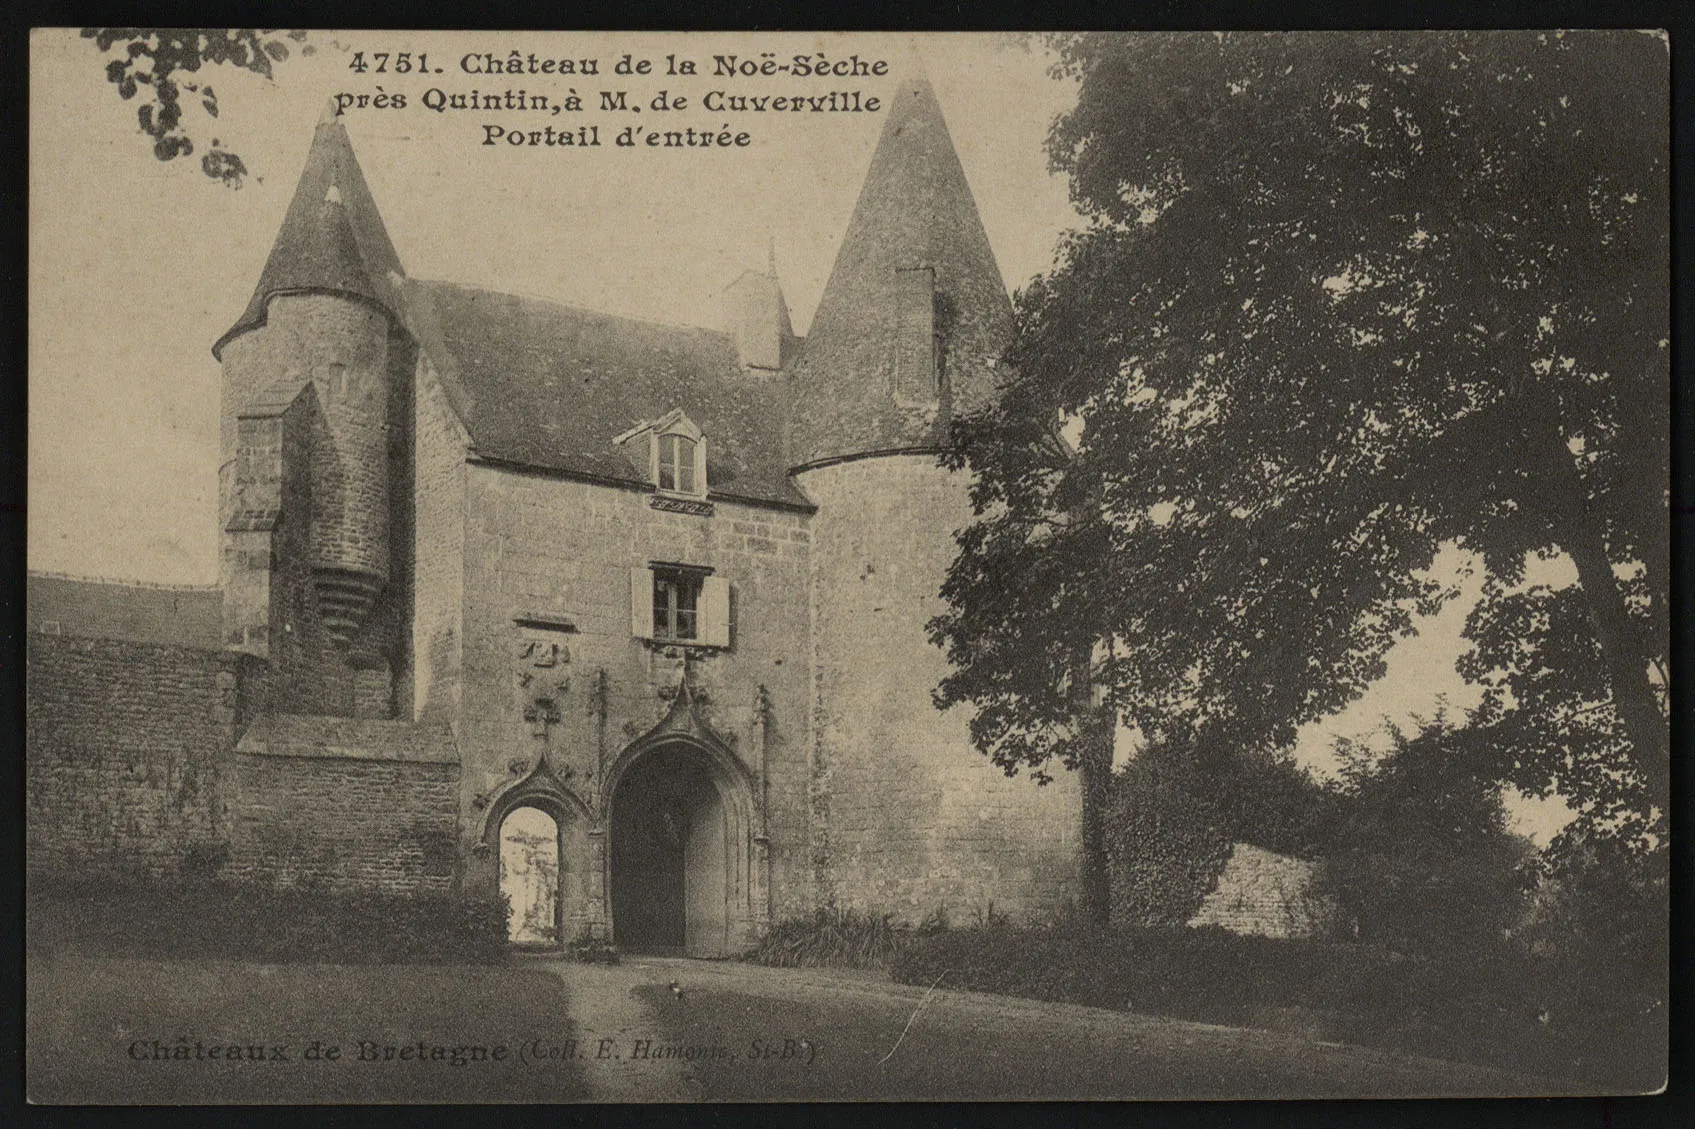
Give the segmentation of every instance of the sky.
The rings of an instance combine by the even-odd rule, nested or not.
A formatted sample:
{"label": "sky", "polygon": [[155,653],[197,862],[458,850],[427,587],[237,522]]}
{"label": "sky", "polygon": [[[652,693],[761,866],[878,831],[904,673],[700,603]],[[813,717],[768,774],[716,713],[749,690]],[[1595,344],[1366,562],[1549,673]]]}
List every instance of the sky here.
{"label": "sky", "polygon": [[[71,30],[32,34],[30,143],[29,564],[32,569],[154,583],[213,584],[217,572],[216,488],[220,373],[209,348],[245,307],[273,241],[318,119],[335,95],[405,95],[405,108],[348,107],[341,116],[406,272],[654,320],[717,327],[722,288],[773,254],[798,333],[807,330],[883,122],[881,113],[707,114],[698,104],[712,90],[749,94],[886,93],[899,76],[921,65],[935,88],[1004,279],[1013,290],[1050,267],[1060,233],[1078,223],[1063,177],[1050,174],[1043,145],[1051,120],[1073,102],[1074,86],[1049,76],[1041,45],[1005,35],[929,35],[312,32],[312,56],[297,53],[276,67],[274,81],[225,67],[201,72],[219,93],[216,122],[185,100],[197,140],[213,135],[243,158],[252,175],[235,191],[200,174],[197,157],[161,163],[103,73],[104,57]],[[1323,772],[1334,736],[1368,736],[1381,722],[1477,701],[1453,669],[1460,628],[1479,581],[1471,577],[1461,598],[1392,652],[1386,678],[1346,711],[1304,731],[1296,754]],[[828,60],[886,61],[886,76],[714,78],[713,56],[781,62],[822,51]],[[424,103],[431,88],[450,94],[520,89],[561,101],[573,90],[589,104],[582,113],[434,112]],[[667,117],[672,124],[748,132],[747,147],[709,150],[620,149],[611,143],[617,130]],[[484,123],[537,128],[600,124],[602,148],[484,146]],[[513,52],[543,60],[598,60],[599,75],[472,75],[461,69],[464,55]],[[1522,829],[1544,840],[1560,809],[1514,802]],[[373,73],[377,54],[427,56],[430,74]],[[597,109],[599,91],[625,90],[647,116]],[[657,116],[650,105],[660,91],[696,100],[690,110]],[[697,75],[665,75],[667,54],[696,61]],[[649,74],[616,75],[618,59],[650,60]],[[1457,577],[1458,555],[1441,563]]]}

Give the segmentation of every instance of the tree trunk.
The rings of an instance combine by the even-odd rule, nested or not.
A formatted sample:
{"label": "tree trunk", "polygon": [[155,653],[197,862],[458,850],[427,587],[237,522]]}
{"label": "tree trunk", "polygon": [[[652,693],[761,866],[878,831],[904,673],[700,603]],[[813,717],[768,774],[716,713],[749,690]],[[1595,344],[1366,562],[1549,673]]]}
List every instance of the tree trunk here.
{"label": "tree trunk", "polygon": [[1116,717],[1113,710],[1095,705],[1093,677],[1093,644],[1088,649],[1080,649],[1073,661],[1069,698],[1084,748],[1077,765],[1081,797],[1080,905],[1087,920],[1098,925],[1109,924],[1111,912],[1111,880],[1107,847],[1107,823]]}
{"label": "tree trunk", "polygon": [[1649,679],[1649,657],[1630,615],[1607,552],[1601,527],[1590,510],[1589,500],[1558,427],[1551,427],[1548,436],[1552,446],[1547,456],[1551,500],[1550,513],[1551,532],[1557,544],[1571,556],[1595,634],[1603,654],[1613,701],[1629,736],[1635,761],[1647,787],[1649,799],[1663,813],[1669,812],[1670,780],[1668,720],[1662,712]]}
{"label": "tree trunk", "polygon": [[1103,926],[1111,921],[1111,884],[1107,845],[1107,815],[1110,801],[1111,745],[1101,740],[1101,731],[1105,729],[1109,743],[1111,731],[1091,717],[1088,732],[1089,751],[1079,765],[1082,800],[1081,827],[1081,857],[1082,907],[1088,921]]}
{"label": "tree trunk", "polygon": [[1567,528],[1555,531],[1562,545],[1572,556],[1589,614],[1606,663],[1614,705],[1623,720],[1633,748],[1635,759],[1648,787],[1650,800],[1664,813],[1669,811],[1670,779],[1668,723],[1657,702],[1648,675],[1648,656],[1641,646],[1598,530],[1585,512],[1564,523]]}

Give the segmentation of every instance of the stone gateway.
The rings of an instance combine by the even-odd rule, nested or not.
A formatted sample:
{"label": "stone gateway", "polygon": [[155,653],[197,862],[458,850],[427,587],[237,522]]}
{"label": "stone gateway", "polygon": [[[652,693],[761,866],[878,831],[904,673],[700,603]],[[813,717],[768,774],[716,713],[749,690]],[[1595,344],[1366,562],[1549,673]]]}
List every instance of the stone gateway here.
{"label": "stone gateway", "polygon": [[1077,896],[1079,791],[1067,776],[1046,787],[1005,776],[969,745],[965,712],[938,713],[929,694],[947,668],[923,632],[968,509],[966,478],[935,459],[952,416],[988,402],[1013,325],[1011,305],[938,104],[926,80],[900,83],[808,337],[796,337],[775,268],[729,282],[722,330],[663,325],[406,274],[341,123],[323,121],[251,302],[212,349],[223,366],[217,589],[160,591],[35,576],[30,591],[29,860],[38,873],[138,869],[161,877],[193,865],[248,882],[334,889],[509,894],[514,940],[554,946],[588,935],[626,946],[715,956],[746,949],[772,920],[833,902],[916,920],[939,909],[1043,915]]}

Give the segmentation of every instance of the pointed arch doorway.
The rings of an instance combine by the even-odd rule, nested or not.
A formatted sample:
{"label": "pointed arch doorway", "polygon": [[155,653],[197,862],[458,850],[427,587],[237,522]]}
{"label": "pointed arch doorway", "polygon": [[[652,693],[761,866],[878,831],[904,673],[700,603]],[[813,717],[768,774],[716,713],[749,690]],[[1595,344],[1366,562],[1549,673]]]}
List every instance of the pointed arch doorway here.
{"label": "pointed arch doorway", "polygon": [[541,808],[527,805],[511,807],[499,824],[498,889],[506,898],[508,943],[527,948],[557,948],[562,941],[560,884],[562,855],[559,823]]}
{"label": "pointed arch doorway", "polygon": [[610,901],[614,942],[623,950],[709,957],[729,955],[747,938],[748,841],[745,781],[700,743],[679,739],[627,751],[611,781],[608,824]]}

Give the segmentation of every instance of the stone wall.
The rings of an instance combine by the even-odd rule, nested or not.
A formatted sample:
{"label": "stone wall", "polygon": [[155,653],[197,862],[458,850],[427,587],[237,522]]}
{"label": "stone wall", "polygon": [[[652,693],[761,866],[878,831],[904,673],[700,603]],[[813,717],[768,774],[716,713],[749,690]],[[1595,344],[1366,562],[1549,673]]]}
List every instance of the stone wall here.
{"label": "stone wall", "polygon": [[[728,650],[690,649],[694,685],[712,729],[729,743],[750,777],[757,773],[756,706],[763,688],[768,705],[763,744],[774,915],[803,912],[812,905],[808,859],[807,513],[717,501],[710,517],[651,508],[649,492],[472,464],[465,486],[463,712],[459,735],[467,849],[483,840],[492,803],[534,766],[543,746],[537,726],[523,717],[530,696],[552,690],[557,721],[547,726],[548,757],[582,805],[578,819],[601,808],[600,778],[629,744],[661,722],[681,672],[682,650],[651,645],[632,631],[631,571],[657,561],[703,566],[729,581],[735,623]],[[546,668],[526,668],[516,649],[530,641],[559,646],[559,663]],[[567,858],[565,868],[592,882],[589,860]],[[567,887],[567,904],[581,892]]]}
{"label": "stone wall", "polygon": [[404,722],[303,716],[275,715],[259,719],[237,745],[230,782],[230,856],[224,873],[235,880],[264,885],[315,885],[326,889],[438,894],[453,889],[457,864],[457,768],[449,730]]}
{"label": "stone wall", "polygon": [[1188,924],[1192,926],[1217,925],[1234,932],[1284,938],[1311,936],[1321,928],[1327,917],[1327,908],[1312,892],[1316,863],[1280,855],[1246,843],[1236,843],[1217,884]]}
{"label": "stone wall", "polygon": [[938,467],[933,456],[917,454],[867,458],[804,471],[796,480],[820,509],[814,520],[810,580],[813,598],[815,859],[824,893],[843,903],[919,918],[943,906],[955,917],[989,905],[1016,916],[1039,916],[1078,896],[1080,793],[1074,778],[1062,771],[1051,785],[1038,787],[1026,777],[1010,779],[970,745],[965,707],[942,713],[934,707],[930,694],[948,670],[944,654],[929,642],[924,625],[944,608],[938,589],[956,550],[951,533],[971,519],[964,478]]}
{"label": "stone wall", "polygon": [[419,360],[415,400],[416,541],[412,630],[415,646],[413,657],[413,717],[455,719],[458,714],[465,570],[465,455],[470,441],[449,406],[427,359]]}
{"label": "stone wall", "polygon": [[236,757],[231,854],[224,873],[235,880],[264,885],[315,885],[334,890],[375,890],[392,893],[442,893],[452,890],[456,863],[456,769],[450,765],[421,765],[356,759]]}
{"label": "stone wall", "polygon": [[27,643],[26,832],[29,872],[60,877],[175,875],[196,848],[211,848],[222,839],[221,785],[238,718],[240,656],[213,651],[135,642],[32,634]]}
{"label": "stone wall", "polygon": [[[270,661],[265,700],[271,709],[339,714],[409,715],[411,690],[408,637],[411,623],[412,451],[412,369],[417,351],[398,333],[386,340],[372,337],[387,323],[362,305],[318,294],[275,298],[265,325],[231,340],[225,348],[220,499],[224,644]],[[370,396],[386,397],[387,432],[365,427],[363,469],[355,479],[324,477],[325,462],[338,463],[347,438],[336,433],[335,405],[320,389],[333,386],[342,398],[338,356],[353,358],[362,351],[380,355],[387,367],[382,377],[361,373]],[[362,568],[382,559],[387,581],[349,639],[331,635],[321,604],[327,598],[314,577],[314,555],[333,552]],[[400,690],[373,694],[373,671]],[[379,492],[367,482],[386,463],[386,487]],[[364,534],[355,529],[359,512],[372,517]]]}

